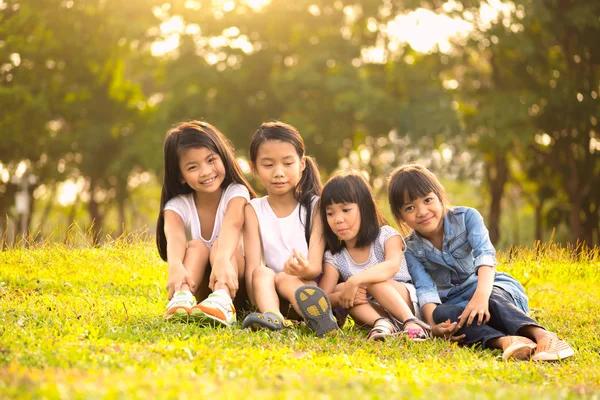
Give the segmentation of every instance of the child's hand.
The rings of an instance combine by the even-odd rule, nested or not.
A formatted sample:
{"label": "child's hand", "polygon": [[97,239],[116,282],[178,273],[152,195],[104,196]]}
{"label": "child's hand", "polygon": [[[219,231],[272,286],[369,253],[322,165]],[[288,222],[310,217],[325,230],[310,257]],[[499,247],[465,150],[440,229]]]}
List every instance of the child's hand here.
{"label": "child's hand", "polygon": [[342,307],[346,308],[350,308],[359,304],[355,304],[355,298],[357,297],[357,293],[359,288],[359,285],[355,283],[352,279],[348,279],[350,280],[346,281],[340,295],[340,303]]}
{"label": "child's hand", "polygon": [[289,275],[294,276],[301,277],[306,271],[309,267],[309,263],[307,259],[295,249],[293,249],[293,253],[285,263],[282,271]]}
{"label": "child's hand", "polygon": [[433,336],[441,338],[445,340],[454,341],[458,342],[465,338],[464,334],[457,336],[453,336],[458,330],[458,322],[451,322],[448,320],[435,325],[432,325],[431,332]]}
{"label": "child's hand", "polygon": [[466,324],[467,327],[471,325],[477,316],[477,324],[486,323],[490,320],[490,315],[488,307],[489,305],[489,296],[487,296],[483,293],[476,290],[473,296],[462,313],[459,317],[458,325],[458,329],[462,328]]}
{"label": "child's hand", "polygon": [[356,306],[369,303],[367,296],[366,286],[360,285],[362,286],[359,286],[356,292],[353,305]]}
{"label": "child's hand", "polygon": [[235,298],[239,285],[236,268],[231,263],[231,261],[221,261],[219,262],[215,262],[215,265],[212,269],[209,280],[209,288],[213,291],[226,287],[228,288],[232,299]]}
{"label": "child's hand", "polygon": [[169,269],[167,285],[166,287],[168,291],[168,300],[172,299],[174,293],[183,289],[185,289],[185,284],[193,294],[196,290],[196,284],[183,265],[184,264],[180,264],[176,266],[170,266]]}

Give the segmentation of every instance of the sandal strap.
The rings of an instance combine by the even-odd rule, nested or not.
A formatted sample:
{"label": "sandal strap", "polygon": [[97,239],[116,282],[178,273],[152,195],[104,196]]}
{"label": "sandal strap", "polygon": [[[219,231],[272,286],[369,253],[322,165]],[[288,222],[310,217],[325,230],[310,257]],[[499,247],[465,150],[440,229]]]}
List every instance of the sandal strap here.
{"label": "sandal strap", "polygon": [[419,319],[415,317],[411,317],[402,322],[403,326],[403,327],[408,323],[413,323],[418,325],[425,330],[428,335],[431,331],[431,326],[427,324]]}

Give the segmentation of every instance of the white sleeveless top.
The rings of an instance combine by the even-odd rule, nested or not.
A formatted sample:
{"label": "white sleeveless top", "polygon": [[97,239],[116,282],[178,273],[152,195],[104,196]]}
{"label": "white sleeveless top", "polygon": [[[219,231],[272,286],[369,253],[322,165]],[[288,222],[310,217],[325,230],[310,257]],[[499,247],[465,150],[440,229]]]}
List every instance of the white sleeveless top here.
{"label": "white sleeveless top", "polygon": [[[282,218],[277,218],[268,201],[268,196],[265,197],[252,199],[250,203],[254,210],[257,216],[262,245],[264,259],[266,266],[277,273],[283,271],[284,264],[293,253],[293,249],[295,249],[306,258],[308,254],[308,245],[305,236],[305,230],[306,208],[299,203],[291,214]],[[311,208],[311,223],[318,200],[318,196],[313,196]]]}
{"label": "white sleeveless top", "polygon": [[194,200],[194,193],[184,195],[180,195],[169,200],[166,204],[164,210],[170,210],[176,212],[183,220],[187,241],[201,239],[209,249],[218,238],[221,227],[229,201],[236,197],[243,197],[249,202],[250,198],[248,189],[243,184],[231,183],[223,192],[220,199],[215,218],[212,235],[208,240],[204,239],[201,234],[201,227],[196,206]]}

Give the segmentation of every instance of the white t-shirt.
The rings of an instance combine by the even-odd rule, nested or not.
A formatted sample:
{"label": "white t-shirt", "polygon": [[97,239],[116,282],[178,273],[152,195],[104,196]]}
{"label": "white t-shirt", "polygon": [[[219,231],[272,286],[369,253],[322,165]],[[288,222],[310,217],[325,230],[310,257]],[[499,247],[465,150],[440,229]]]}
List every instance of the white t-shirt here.
{"label": "white t-shirt", "polygon": [[243,184],[231,183],[223,192],[220,199],[215,218],[213,230],[211,237],[207,240],[202,237],[201,232],[201,227],[196,206],[194,200],[194,193],[184,195],[180,195],[169,200],[166,204],[164,210],[170,210],[176,212],[182,219],[184,224],[187,242],[199,239],[203,241],[209,249],[218,238],[221,227],[229,201],[236,197],[241,197],[249,201],[250,197],[248,189]]}
{"label": "white t-shirt", "polygon": [[[308,245],[305,236],[305,230],[306,208],[299,203],[291,214],[282,218],[277,218],[268,201],[268,196],[265,197],[252,199],[250,202],[257,216],[258,220],[264,259],[266,266],[277,272],[282,272],[284,264],[293,253],[293,249],[295,249],[306,258],[308,254]],[[311,223],[319,197],[313,196],[311,208]]]}

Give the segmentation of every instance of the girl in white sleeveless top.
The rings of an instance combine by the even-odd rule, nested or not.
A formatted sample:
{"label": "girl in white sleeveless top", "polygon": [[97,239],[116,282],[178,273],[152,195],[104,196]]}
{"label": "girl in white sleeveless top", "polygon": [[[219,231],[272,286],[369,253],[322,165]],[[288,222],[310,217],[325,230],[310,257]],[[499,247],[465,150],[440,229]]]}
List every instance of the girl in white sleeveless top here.
{"label": "girl in white sleeveless top", "polygon": [[[269,195],[250,201],[245,210],[244,245],[246,260],[246,281],[250,299],[260,312],[248,315],[243,324],[244,328],[258,329],[263,328],[274,330],[290,327],[289,321],[285,320],[281,311],[279,295],[290,302],[299,315],[307,315],[295,299],[295,290],[308,284],[316,285],[315,279],[322,273],[322,260],[324,248],[321,222],[316,208],[322,186],[316,164],[312,158],[306,156],[302,138],[293,126],[280,122],[268,122],[262,124],[253,137],[250,146],[251,166]],[[318,316],[327,318],[318,331],[338,329],[329,308]],[[307,304],[327,301],[323,292],[313,292]]]}
{"label": "girl in white sleeveless top", "polygon": [[[429,338],[429,326],[415,317],[419,310],[415,288],[411,281],[403,251],[406,246],[403,239],[396,230],[389,226],[379,210],[371,188],[361,172],[344,172],[336,175],[329,180],[323,190],[320,206],[321,218],[324,222],[324,234],[327,246],[325,254],[324,271],[320,284],[324,291],[330,295],[330,300],[334,306],[338,304],[348,309],[351,316],[359,322],[373,327],[368,335],[368,339],[382,339],[396,333],[398,329],[411,340],[422,341]],[[337,285],[340,278],[344,283]]]}

